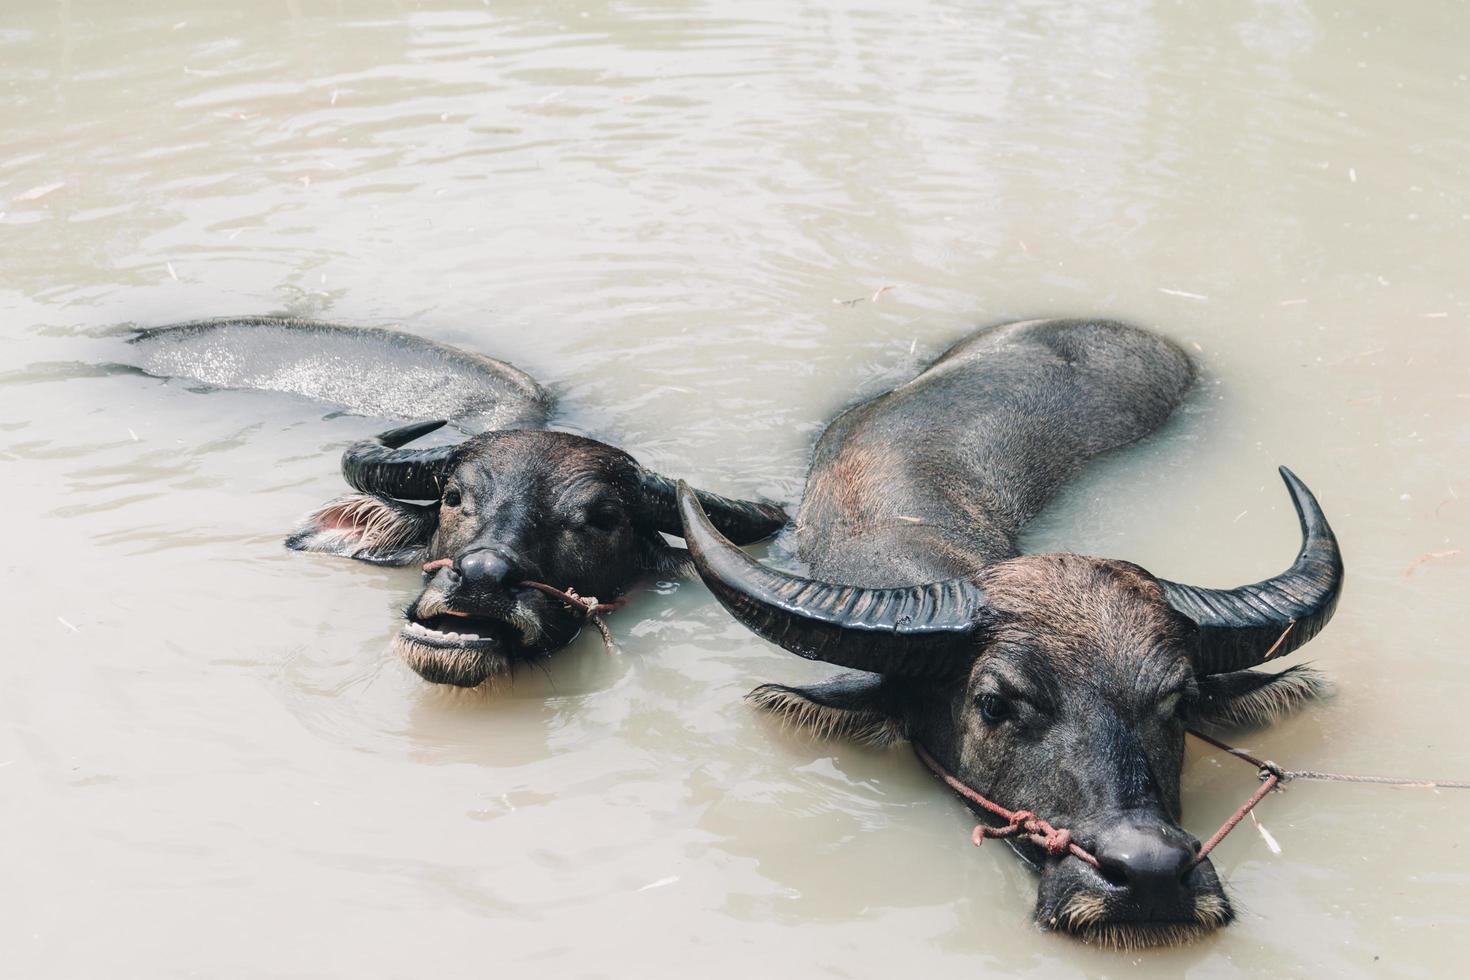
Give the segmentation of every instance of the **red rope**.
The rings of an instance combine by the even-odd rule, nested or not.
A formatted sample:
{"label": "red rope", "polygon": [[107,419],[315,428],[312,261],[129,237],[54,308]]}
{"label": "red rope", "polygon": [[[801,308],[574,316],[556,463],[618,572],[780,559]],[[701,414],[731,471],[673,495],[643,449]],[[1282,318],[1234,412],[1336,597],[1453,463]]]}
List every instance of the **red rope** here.
{"label": "red rope", "polygon": [[527,580],[517,583],[521,586],[532,588],[546,594],[560,599],[570,607],[583,610],[588,618],[604,613],[609,613],[619,608],[629,600],[626,595],[608,603],[599,603],[596,597],[583,597],[570,588],[564,591],[543,583]]}
{"label": "red rope", "polygon": [[1222,825],[1211,838],[1202,845],[1190,867],[1193,867],[1205,860],[1207,856],[1264,797],[1280,784],[1281,778],[1274,772],[1262,770],[1265,775],[1264,780],[1256,790]]}
{"label": "red rope", "polygon": [[[1309,771],[1290,771],[1269,760],[1264,760],[1192,728],[1187,733],[1255,767],[1263,782],[1200,848],[1190,866],[1194,867],[1203,861],[1267,794],[1293,779],[1323,780],[1423,788],[1470,788],[1468,781],[1414,779]],[[1055,856],[1070,853],[1095,867],[1100,866],[1096,857],[1071,841],[1070,830],[1056,828],[1030,811],[1011,811],[989,800],[953,776],[918,742],[912,742],[916,753],[929,769],[958,794],[1006,822],[1001,828],[981,824],[972,832],[972,841],[978,846],[984,839],[1025,836]]]}
{"label": "red rope", "polygon": [[1199,864],[1267,794],[1289,778],[1289,774],[1273,762],[1257,758],[1195,729],[1187,729],[1189,734],[1256,767],[1262,779],[1262,783],[1201,847],[1191,867]]}
{"label": "red rope", "polygon": [[[599,602],[596,597],[583,597],[570,588],[564,591],[540,582],[527,580],[517,583],[520,587],[528,587],[560,599],[570,607],[582,610],[588,618],[600,614],[613,612],[628,601],[628,597],[624,596],[612,602],[606,603]],[[447,557],[424,563],[422,569],[426,572],[431,572],[441,568],[454,568],[455,560]]]}
{"label": "red rope", "polygon": [[1023,836],[1042,847],[1052,856],[1061,856],[1069,852],[1094,867],[1100,867],[1097,858],[1071,840],[1071,830],[1055,828],[1047,821],[1026,810],[1012,811],[993,802],[969,787],[945,770],[937,760],[917,741],[913,745],[918,756],[936,775],[958,794],[974,803],[986,811],[1006,822],[1003,826],[997,827],[981,824],[977,825],[972,833],[972,841],[977,847],[987,838],[996,839]]}
{"label": "red rope", "polygon": [[[1071,830],[1057,828],[1028,810],[1010,810],[986,798],[951,774],[917,741],[912,744],[920,760],[956,793],[1005,822],[1002,826],[977,825],[972,833],[972,841],[977,847],[987,838],[1007,838],[1023,836],[1040,846],[1054,857],[1070,853],[1096,868],[1100,867],[1098,858],[1071,840]],[[1250,812],[1264,797],[1289,777],[1289,773],[1270,761],[1259,759],[1193,729],[1188,729],[1190,734],[1255,766],[1262,776],[1262,783],[1201,847],[1190,867],[1198,865]]]}

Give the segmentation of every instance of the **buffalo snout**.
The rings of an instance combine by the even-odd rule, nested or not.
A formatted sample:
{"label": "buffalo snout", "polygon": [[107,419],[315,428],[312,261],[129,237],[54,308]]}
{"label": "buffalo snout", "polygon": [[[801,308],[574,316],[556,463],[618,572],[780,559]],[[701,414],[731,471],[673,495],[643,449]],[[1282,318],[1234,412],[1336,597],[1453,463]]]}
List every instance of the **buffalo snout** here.
{"label": "buffalo snout", "polygon": [[1127,901],[1145,915],[1171,915],[1187,905],[1190,891],[1185,879],[1194,862],[1197,848],[1181,832],[1137,819],[1128,819],[1112,826],[1094,839],[1093,854],[1098,861],[1100,874],[1111,883],[1125,890]]}
{"label": "buffalo snout", "polygon": [[459,558],[455,568],[464,589],[476,590],[502,588],[519,580],[514,564],[508,556],[496,550],[486,548],[469,552]]}
{"label": "buffalo snout", "polygon": [[516,659],[525,659],[569,640],[580,625],[557,604],[520,584],[536,575],[506,547],[487,545],[462,552],[457,558],[432,561],[426,567],[425,588],[405,612],[406,623],[395,642],[399,654],[423,678],[435,683],[471,688],[509,670]]}
{"label": "buffalo snout", "polygon": [[1133,813],[1094,823],[1089,832],[1078,835],[1085,848],[1097,861],[1096,868],[1072,854],[1043,866],[1036,915],[1041,926],[1109,946],[1132,948],[1172,944],[1198,937],[1227,923],[1234,915],[1214,869],[1208,860],[1196,862],[1199,842],[1172,822],[1157,814]]}

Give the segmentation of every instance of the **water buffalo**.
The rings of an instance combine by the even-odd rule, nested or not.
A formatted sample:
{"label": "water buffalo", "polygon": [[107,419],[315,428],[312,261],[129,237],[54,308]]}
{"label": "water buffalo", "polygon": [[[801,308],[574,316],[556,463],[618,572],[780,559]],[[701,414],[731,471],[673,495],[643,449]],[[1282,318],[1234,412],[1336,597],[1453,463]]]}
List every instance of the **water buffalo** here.
{"label": "water buffalo", "polygon": [[[446,423],[440,420],[405,426],[349,446],[342,456],[342,475],[357,492],[333,499],[311,513],[287,540],[287,547],[385,565],[428,564],[423,591],[408,608],[394,648],[419,675],[431,682],[470,687],[571,642],[586,619],[580,611],[523,583],[533,581],[608,601],[643,575],[673,576],[687,568],[687,553],[666,543],[661,534],[681,534],[673,484],[612,445],[546,428],[553,400],[531,377],[503,362],[389,330],[355,328],[290,318],[252,317],[214,320],[141,332],[132,342],[136,365],[150,374],[186,377],[225,387],[290,391],[373,415],[419,417],[431,411],[452,417],[462,429],[488,428],[455,445],[404,448]],[[697,494],[721,531],[740,542],[753,542],[778,530],[788,518],[778,506]]]}
{"label": "water buffalo", "polygon": [[1210,862],[1195,862],[1199,842],[1178,825],[1186,725],[1264,720],[1321,692],[1320,676],[1300,666],[1276,674],[1250,670],[1269,656],[1287,655],[1315,636],[1333,614],[1344,574],[1336,540],[1310,490],[1288,470],[1282,470],[1305,537],[1292,567],[1272,579],[1227,591],[1168,582],[1131,563],[1066,554],[1021,555],[1017,532],[1085,458],[1139,438],[1159,426],[1183,398],[1195,375],[1187,355],[1165,340],[1116,322],[1036,319],[984,330],[956,344],[914,380],[837,417],[817,445],[795,532],[811,578],[757,564],[719,535],[693,493],[679,498],[688,544],[701,576],[724,606],[752,631],[798,655],[861,671],[807,687],[765,684],[748,695],[756,705],[813,730],[879,744],[912,739],[964,784],[1005,807],[1035,811],[1097,858],[1098,868],[1016,837],[1011,845],[1040,875],[1035,917],[1040,926],[1104,943],[1131,947],[1183,941],[1230,922],[1233,909]]}

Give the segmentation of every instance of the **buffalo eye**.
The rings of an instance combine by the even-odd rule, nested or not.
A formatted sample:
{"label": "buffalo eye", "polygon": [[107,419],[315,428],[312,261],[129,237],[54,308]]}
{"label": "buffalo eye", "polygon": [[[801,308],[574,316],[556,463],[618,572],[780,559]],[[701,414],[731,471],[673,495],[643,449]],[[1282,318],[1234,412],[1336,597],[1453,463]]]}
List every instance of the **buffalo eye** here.
{"label": "buffalo eye", "polygon": [[610,507],[592,508],[585,516],[586,523],[596,529],[603,531],[611,531],[617,528],[622,520],[622,514],[618,509]]}
{"label": "buffalo eye", "polygon": [[988,693],[980,696],[978,700],[978,707],[982,720],[989,725],[996,725],[1012,716],[1013,712],[1013,706],[1010,701],[1000,695],[992,693]]}
{"label": "buffalo eye", "polygon": [[442,502],[445,506],[453,508],[460,506],[462,501],[461,494],[457,489],[452,488],[445,491],[442,498]]}

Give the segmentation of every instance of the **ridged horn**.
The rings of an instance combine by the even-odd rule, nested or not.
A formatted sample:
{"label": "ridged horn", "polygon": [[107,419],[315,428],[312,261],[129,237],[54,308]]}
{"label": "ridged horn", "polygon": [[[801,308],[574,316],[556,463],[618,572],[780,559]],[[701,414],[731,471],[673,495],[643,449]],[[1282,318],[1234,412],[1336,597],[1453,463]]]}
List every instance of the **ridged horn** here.
{"label": "ridged horn", "polygon": [[1341,591],[1345,572],[1338,543],[1314,495],[1293,472],[1283,466],[1279,470],[1293,501],[1301,527],[1302,543],[1294,563],[1282,574],[1260,582],[1228,590],[1209,589],[1159,580],[1172,607],[1196,622],[1202,630],[1198,674],[1208,675],[1241,670],[1290,653],[1316,636],[1333,616]]}
{"label": "ridged horn", "polygon": [[[693,492],[718,531],[739,545],[754,543],[775,533],[789,520],[785,511],[777,505],[732,499],[695,488]],[[652,471],[642,470],[641,483],[652,524],[661,532],[676,535],[683,535],[674,481]]]}
{"label": "ridged horn", "polygon": [[984,591],[964,577],[924,585],[882,589],[828,584],[764,567],[728,541],[713,527],[692,490],[681,481],[678,486],[678,501],[685,539],[700,575],[720,603],[741,623],[761,637],[803,657],[863,671],[911,676],[939,676],[962,668],[988,618]]}
{"label": "ridged horn", "polygon": [[401,449],[404,445],[444,426],[446,419],[416,423],[382,433],[375,437],[352,444],[343,453],[341,467],[346,482],[359,491],[394,498],[413,500],[436,500],[440,497],[442,480],[457,446],[437,446],[425,449]]}

